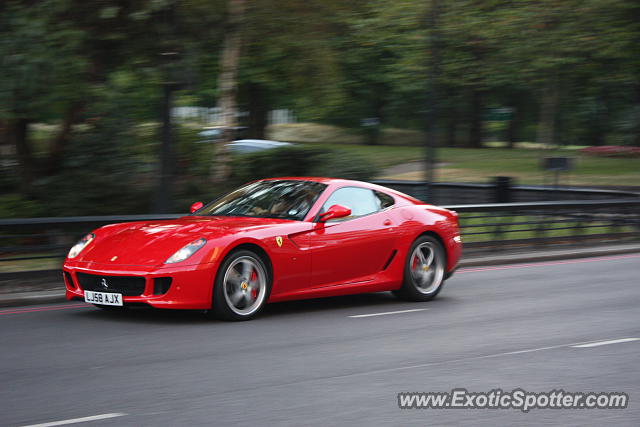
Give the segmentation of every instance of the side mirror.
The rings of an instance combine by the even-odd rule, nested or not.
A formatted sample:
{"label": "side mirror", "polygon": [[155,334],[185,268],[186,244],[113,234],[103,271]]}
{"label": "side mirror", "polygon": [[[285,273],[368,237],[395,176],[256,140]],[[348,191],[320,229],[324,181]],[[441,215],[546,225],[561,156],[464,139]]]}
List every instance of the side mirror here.
{"label": "side mirror", "polygon": [[351,215],[351,209],[348,208],[341,205],[336,204],[331,206],[327,211],[321,214],[319,218],[320,222],[325,222],[331,219],[341,218],[346,217]]}
{"label": "side mirror", "polygon": [[196,202],[192,204],[190,208],[190,213],[194,213],[196,211],[200,209],[204,206],[203,202]]}

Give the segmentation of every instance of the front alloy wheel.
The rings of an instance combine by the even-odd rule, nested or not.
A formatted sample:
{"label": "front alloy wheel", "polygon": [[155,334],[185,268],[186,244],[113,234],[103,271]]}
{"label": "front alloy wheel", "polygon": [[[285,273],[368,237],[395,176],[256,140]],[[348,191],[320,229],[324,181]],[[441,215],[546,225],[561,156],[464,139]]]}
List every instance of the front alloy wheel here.
{"label": "front alloy wheel", "polygon": [[241,250],[233,253],[223,262],[218,272],[214,289],[213,306],[213,313],[216,317],[226,320],[248,320],[256,316],[265,304],[270,290],[270,279],[266,265],[257,253],[247,250]]}

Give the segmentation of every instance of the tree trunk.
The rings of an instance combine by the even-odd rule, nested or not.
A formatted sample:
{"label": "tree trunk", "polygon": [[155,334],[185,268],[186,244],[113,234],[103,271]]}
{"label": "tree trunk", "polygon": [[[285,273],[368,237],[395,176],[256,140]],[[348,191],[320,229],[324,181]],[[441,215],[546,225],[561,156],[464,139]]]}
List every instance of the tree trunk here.
{"label": "tree trunk", "polygon": [[212,173],[213,181],[217,183],[223,182],[231,176],[230,154],[226,144],[234,139],[234,129],[237,125],[236,117],[237,109],[236,101],[237,89],[237,78],[241,47],[241,27],[247,0],[228,0],[228,15],[226,29],[221,58],[221,69],[218,84],[219,99],[218,106],[221,112],[224,129],[223,136],[216,144],[216,150]]}
{"label": "tree trunk", "polygon": [[161,132],[160,158],[158,176],[158,181],[154,199],[154,204],[153,208],[155,213],[168,213],[172,211],[172,199],[173,193],[172,189],[174,166],[174,159],[172,143],[173,137],[171,114],[172,99],[175,86],[170,82],[163,83],[163,97],[161,117],[162,121]]}
{"label": "tree trunk", "polygon": [[522,124],[522,115],[516,103],[511,105],[512,111],[511,118],[509,121],[507,128],[507,133],[506,137],[507,141],[507,147],[511,149],[515,148],[515,144],[518,140],[520,135],[520,131]]}
{"label": "tree trunk", "polygon": [[595,110],[595,114],[591,118],[588,124],[587,129],[586,141],[579,142],[582,144],[586,143],[588,145],[601,146],[606,144],[606,139],[609,121],[608,107],[602,98],[597,101],[598,103]]}
{"label": "tree trunk", "polygon": [[61,129],[51,143],[45,171],[48,176],[52,175],[59,171],[62,161],[64,151],[71,133],[73,124],[76,122],[85,105],[85,101],[75,101],[70,107],[63,122]]}
{"label": "tree trunk", "polygon": [[556,113],[558,105],[558,95],[555,85],[550,85],[541,91],[539,104],[540,110],[538,122],[537,141],[541,148],[550,148],[555,142],[555,131]]}
{"label": "tree trunk", "polygon": [[259,84],[255,83],[249,83],[248,88],[249,116],[249,124],[248,135],[250,138],[261,139],[265,139],[266,129],[268,122],[267,118],[268,110],[268,105],[263,87]]}
{"label": "tree trunk", "polygon": [[4,121],[0,120],[0,146],[7,146],[12,145],[10,140],[9,139],[8,125],[8,121]]}
{"label": "tree trunk", "polygon": [[475,148],[482,148],[482,134],[483,128],[482,115],[483,103],[482,94],[477,90],[472,91],[471,104],[471,110],[470,125],[468,143],[468,147]]}
{"label": "tree trunk", "polygon": [[434,185],[436,178],[437,148],[438,144],[437,137],[437,123],[440,113],[440,80],[441,55],[440,22],[441,6],[439,0],[430,0],[430,8],[426,24],[429,29],[428,34],[428,41],[427,48],[430,53],[430,57],[427,68],[427,87],[425,111],[425,172],[426,190],[425,199],[434,204],[437,202],[437,196]]}
{"label": "tree trunk", "polygon": [[15,146],[19,169],[20,187],[22,193],[27,195],[31,192],[33,180],[35,176],[35,164],[28,138],[28,129],[30,121],[24,118],[20,118],[8,123],[9,138],[12,138]]}
{"label": "tree trunk", "polygon": [[384,118],[384,112],[387,102],[383,94],[388,90],[386,88],[380,85],[372,85],[372,90],[370,99],[368,103],[372,108],[369,110],[370,114],[364,121],[361,126],[365,145],[378,145],[381,138],[381,128]]}
{"label": "tree trunk", "polygon": [[448,147],[455,147],[457,143],[457,136],[458,122],[457,111],[454,106],[450,111],[450,115],[447,127],[446,143]]}
{"label": "tree trunk", "polygon": [[636,118],[636,124],[632,138],[632,144],[636,146],[640,147],[640,84],[635,86],[635,96]]}

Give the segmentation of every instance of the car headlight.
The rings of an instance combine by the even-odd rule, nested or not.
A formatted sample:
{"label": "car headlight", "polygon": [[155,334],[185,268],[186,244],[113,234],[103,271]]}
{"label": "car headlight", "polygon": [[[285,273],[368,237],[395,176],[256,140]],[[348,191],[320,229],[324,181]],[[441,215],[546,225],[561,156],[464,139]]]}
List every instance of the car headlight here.
{"label": "car headlight", "polygon": [[69,259],[77,257],[82,250],[95,238],[95,234],[91,233],[90,233],[86,235],[71,248],[67,256]]}
{"label": "car headlight", "polygon": [[186,245],[175,253],[165,261],[165,264],[177,263],[185,260],[192,256],[196,252],[205,245],[207,239],[200,238]]}

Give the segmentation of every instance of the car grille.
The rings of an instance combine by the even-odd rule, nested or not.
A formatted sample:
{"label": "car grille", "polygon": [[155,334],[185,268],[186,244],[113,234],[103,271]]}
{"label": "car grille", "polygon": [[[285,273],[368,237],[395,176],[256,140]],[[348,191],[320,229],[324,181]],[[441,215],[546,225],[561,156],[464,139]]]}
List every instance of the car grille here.
{"label": "car grille", "polygon": [[80,287],[85,290],[100,292],[108,292],[119,293],[125,296],[137,296],[143,294],[145,287],[145,277],[129,276],[113,276],[97,275],[82,273],[77,273],[77,276]]}

